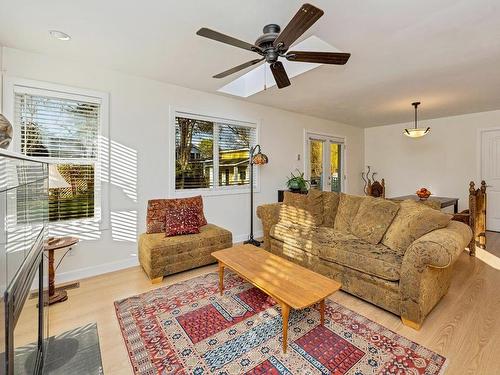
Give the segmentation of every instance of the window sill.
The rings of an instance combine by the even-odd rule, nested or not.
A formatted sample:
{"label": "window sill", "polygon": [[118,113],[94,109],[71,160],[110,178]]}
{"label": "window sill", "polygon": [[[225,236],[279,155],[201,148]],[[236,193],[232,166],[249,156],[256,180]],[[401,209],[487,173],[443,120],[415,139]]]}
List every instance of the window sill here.
{"label": "window sill", "polygon": [[[250,194],[250,190],[249,186],[244,188],[225,188],[203,189],[192,189],[178,190],[174,190],[173,196],[177,198],[181,198],[190,197],[198,195],[205,197],[214,196],[235,195]],[[254,187],[254,193],[260,193],[260,187]]]}

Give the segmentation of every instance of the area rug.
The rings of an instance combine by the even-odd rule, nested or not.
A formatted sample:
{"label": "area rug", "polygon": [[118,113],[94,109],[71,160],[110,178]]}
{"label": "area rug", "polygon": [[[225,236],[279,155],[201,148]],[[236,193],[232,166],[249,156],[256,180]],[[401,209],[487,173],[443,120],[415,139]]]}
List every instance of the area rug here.
{"label": "area rug", "polygon": [[446,358],[332,301],[327,302],[324,327],[320,325],[320,315],[316,307],[290,312],[288,348],[286,355],[282,351],[282,324],[279,306],[269,297],[234,274],[226,271],[224,295],[220,296],[218,290],[218,274],[212,273],[115,302],[115,309],[135,374],[145,375],[170,374],[353,374],[442,374],[446,366]]}

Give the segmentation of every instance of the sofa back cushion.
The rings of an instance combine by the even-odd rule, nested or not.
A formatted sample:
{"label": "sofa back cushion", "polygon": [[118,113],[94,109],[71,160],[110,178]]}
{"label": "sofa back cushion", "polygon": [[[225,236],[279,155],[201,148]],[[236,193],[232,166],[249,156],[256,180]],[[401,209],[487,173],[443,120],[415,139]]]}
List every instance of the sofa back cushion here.
{"label": "sofa back cushion", "polygon": [[399,204],[383,198],[366,197],[361,203],[358,211],[352,223],[352,227],[351,232],[358,237],[372,244],[378,244],[382,239],[385,233],[399,210],[400,206]]}
{"label": "sofa back cushion", "polygon": [[279,221],[309,226],[318,226],[322,224],[323,220],[323,205],[322,192],[312,189],[306,194],[298,194],[285,191],[283,203],[280,209],[280,216]]}
{"label": "sofa back cushion", "polygon": [[382,239],[382,243],[388,247],[403,254],[412,242],[424,235],[434,230],[443,228],[447,226],[451,220],[452,216],[417,202],[409,200],[406,200],[400,203],[400,208],[393,221]]}
{"label": "sofa back cushion", "polygon": [[336,214],[337,214],[340,197],[339,193],[335,192],[323,192],[323,206],[324,210],[323,217],[323,222],[322,226],[333,228],[334,226]]}
{"label": "sofa back cushion", "polygon": [[365,197],[361,196],[351,195],[340,193],[340,199],[338,208],[334,224],[334,229],[346,233],[351,233],[351,229],[352,223],[357,213],[361,203]]}
{"label": "sofa back cushion", "polygon": [[154,199],[148,201],[146,224],[147,228],[147,233],[165,233],[166,229],[165,221],[166,219],[166,212],[167,206],[175,208],[190,206],[195,208],[198,213],[199,222],[199,226],[203,226],[207,224],[207,222],[203,212],[203,201],[201,195],[193,197],[174,199]]}

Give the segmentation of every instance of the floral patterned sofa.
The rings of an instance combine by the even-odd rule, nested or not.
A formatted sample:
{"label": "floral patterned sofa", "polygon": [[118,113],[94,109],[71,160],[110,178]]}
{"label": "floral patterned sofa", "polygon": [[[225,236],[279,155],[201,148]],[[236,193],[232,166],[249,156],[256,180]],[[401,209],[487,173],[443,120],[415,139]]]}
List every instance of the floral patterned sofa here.
{"label": "floral patterned sofa", "polygon": [[274,253],[341,282],[343,290],[401,316],[403,323],[415,329],[419,329],[426,316],[447,292],[451,281],[453,264],[471,240],[472,232],[466,224],[451,220],[452,216],[414,201],[395,202],[381,198],[367,197],[312,190],[306,195],[285,193],[284,203],[266,204],[258,207],[257,214],[262,221],[264,233],[264,248]]}

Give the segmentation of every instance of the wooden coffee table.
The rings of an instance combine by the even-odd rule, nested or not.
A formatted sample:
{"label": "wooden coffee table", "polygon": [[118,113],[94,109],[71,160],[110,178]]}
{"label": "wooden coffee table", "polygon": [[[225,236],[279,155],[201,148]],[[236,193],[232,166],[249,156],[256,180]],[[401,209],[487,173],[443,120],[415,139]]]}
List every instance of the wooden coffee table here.
{"label": "wooden coffee table", "polygon": [[289,313],[291,308],[300,310],[320,302],[320,323],[324,325],[325,298],[329,296],[340,289],[341,284],[336,281],[314,272],[250,244],[239,245],[212,253],[219,263],[219,287],[221,296],[224,288],[224,268],[227,267],[271,297],[281,305],[283,326],[283,352],[286,353],[287,347],[287,338]]}

